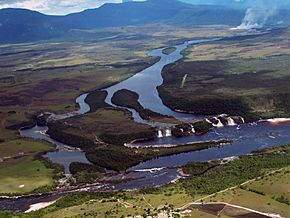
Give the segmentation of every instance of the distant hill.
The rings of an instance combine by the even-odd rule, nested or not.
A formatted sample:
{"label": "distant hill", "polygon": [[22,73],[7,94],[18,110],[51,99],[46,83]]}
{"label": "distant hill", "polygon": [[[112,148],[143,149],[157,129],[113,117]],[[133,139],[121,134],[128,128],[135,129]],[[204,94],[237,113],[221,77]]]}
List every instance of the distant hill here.
{"label": "distant hill", "polygon": [[99,8],[95,9],[86,10],[80,13],[72,14],[66,16],[65,19],[67,23],[75,24],[79,28],[93,28],[112,27],[128,25],[136,25],[154,23],[158,22],[163,23],[168,23],[182,25],[216,24],[238,24],[243,16],[243,12],[241,11],[235,10],[228,8],[213,6],[196,6],[175,0],[149,0],[144,2],[129,2],[121,4],[106,4]]}
{"label": "distant hill", "polygon": [[58,22],[59,17],[49,16],[37,12],[24,9],[2,9],[0,12],[0,42],[20,42],[33,41],[41,39],[48,39],[56,36],[63,31],[63,27],[60,22]]}
{"label": "distant hill", "polygon": [[182,0],[183,2],[187,2],[192,4],[201,5],[223,5],[228,7],[239,8],[243,8],[254,7],[258,5],[262,6],[269,5],[274,5],[282,7],[285,9],[290,9],[290,1],[288,0]]}
{"label": "distant hill", "polygon": [[49,39],[62,36],[71,29],[96,29],[108,27],[116,27],[132,25],[139,25],[155,23],[161,23],[184,26],[207,25],[219,24],[224,25],[239,25],[244,16],[245,10],[229,8],[224,6],[204,5],[195,5],[189,4],[175,0],[149,0],[145,2],[128,2],[121,4],[105,4],[99,8],[87,10],[79,13],[70,14],[65,16],[52,16],[46,15],[33,11],[22,9],[4,9],[0,10],[0,43],[15,42],[25,42]]}

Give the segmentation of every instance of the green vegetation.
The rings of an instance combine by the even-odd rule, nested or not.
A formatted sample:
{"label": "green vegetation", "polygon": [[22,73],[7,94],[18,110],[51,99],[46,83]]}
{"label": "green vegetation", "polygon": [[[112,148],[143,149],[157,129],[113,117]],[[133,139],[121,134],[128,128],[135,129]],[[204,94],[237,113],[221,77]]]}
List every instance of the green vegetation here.
{"label": "green vegetation", "polygon": [[192,132],[192,128],[194,128],[195,132],[195,134],[197,134],[201,135],[206,133],[210,131],[213,127],[213,125],[209,123],[204,120],[200,121],[198,121],[194,123],[191,124],[185,123],[177,125],[173,128],[172,129],[172,135],[176,137],[182,137]]}
{"label": "green vegetation", "polygon": [[92,162],[100,166],[110,169],[116,170],[118,171],[125,170],[130,167],[136,165],[141,162],[151,159],[164,156],[201,150],[207,149],[218,146],[224,143],[229,143],[225,139],[220,141],[206,142],[181,145],[174,147],[147,148],[130,148],[110,145],[106,146],[96,147],[89,150],[87,154],[88,159]]}
{"label": "green vegetation", "polygon": [[15,162],[13,165],[0,169],[0,173],[1,177],[0,182],[0,192],[2,193],[29,192],[37,188],[44,186],[52,185],[53,181],[52,178],[52,174],[53,170],[46,168],[44,164],[37,160],[33,160],[30,156],[30,158],[22,158],[18,160],[18,163]]}
{"label": "green vegetation", "polygon": [[[49,123],[49,133],[51,137],[66,144],[77,147],[82,148],[86,153],[87,158],[96,165],[109,169],[120,171],[124,170],[139,163],[153,158],[186,152],[207,149],[214,146],[218,146],[222,143],[226,143],[229,141],[221,141],[182,145],[176,147],[164,148],[138,148],[140,149],[125,147],[124,144],[139,139],[149,140],[156,137],[156,130],[149,126],[136,123],[132,120],[131,114],[127,111],[110,108],[96,110],[96,113],[90,113],[84,116],[75,117],[53,123]],[[76,173],[84,170],[78,169]],[[96,174],[99,174],[98,169]]]}
{"label": "green vegetation", "polygon": [[30,192],[41,187],[53,185],[53,178],[57,175],[58,171],[57,166],[51,165],[50,163],[43,160],[38,160],[37,155],[40,152],[45,152],[54,148],[47,143],[30,141],[30,140],[20,140],[9,141],[0,143],[0,193],[25,193]]}
{"label": "green vegetation", "polygon": [[[256,120],[260,118],[285,117],[290,117],[289,113],[290,109],[289,105],[290,91],[288,83],[290,66],[289,61],[290,50],[288,44],[289,29],[278,31],[268,35],[249,39],[224,41],[201,45],[191,47],[184,52],[185,59],[176,63],[166,67],[163,72],[164,83],[159,89],[162,98],[165,104],[174,109],[195,112],[199,114],[204,114],[213,115],[226,113],[232,115],[243,116],[249,121]],[[186,78],[181,87],[183,79],[186,74]]]}
{"label": "green vegetation", "polygon": [[[224,202],[256,210],[263,212],[279,214],[284,217],[288,217],[289,207],[287,204],[287,198],[289,201],[289,165],[290,145],[286,145],[277,148],[269,149],[254,154],[250,156],[244,156],[229,162],[224,162],[224,165],[210,168],[216,164],[215,162],[205,163],[196,163],[188,164],[184,169],[189,173],[193,173],[193,177],[182,180],[175,184],[171,184],[160,188],[155,188],[129,192],[99,193],[79,193],[69,194],[50,207],[29,214],[13,213],[0,213],[0,217],[23,217],[27,218],[46,217],[120,217],[143,215],[148,215],[155,216],[163,210],[168,212],[171,211],[177,215],[185,211],[178,209],[183,206],[200,199],[203,203],[212,202]],[[210,210],[203,212],[193,208],[192,211],[188,211],[188,216],[195,217],[216,217],[210,214]],[[229,211],[226,208],[220,212],[221,217],[226,217]],[[226,188],[232,188],[208,197],[209,193],[221,191]],[[196,181],[201,181],[200,186],[195,186]],[[201,178],[210,179],[210,182],[205,182]],[[232,176],[234,177],[234,182],[228,182]],[[242,187],[241,184],[250,179],[255,179],[245,183]],[[216,189],[210,188],[220,183]],[[191,193],[195,187],[194,195]]]}
{"label": "green vegetation", "polygon": [[130,112],[123,110],[111,108],[107,108],[105,109],[101,109],[94,113],[91,113],[84,116],[75,117],[49,124],[49,134],[54,138],[62,142],[64,142],[70,145],[83,148],[92,146],[96,144],[100,144],[104,143],[118,145],[123,146],[123,145],[137,139],[153,139],[155,136],[155,129],[149,126],[136,123],[132,120],[132,117]]}
{"label": "green vegetation", "polygon": [[[196,28],[180,28],[172,26],[156,24],[157,25],[151,25],[114,28],[110,28],[103,30],[93,30],[85,31],[73,30],[71,34],[60,40],[56,41],[43,41],[38,43],[16,44],[1,44],[0,67],[0,139],[5,140],[15,139],[18,133],[15,129],[41,112],[50,112],[61,113],[75,110],[75,98],[81,94],[93,90],[99,90],[128,78],[146,67],[150,66],[156,59],[148,58],[148,52],[152,49],[181,42],[185,40],[209,35],[214,36],[218,36],[225,35],[229,32],[227,28],[220,26],[212,26]],[[11,130],[6,128],[12,126],[16,127]],[[109,36],[118,36],[112,38]]]}
{"label": "green vegetation", "polygon": [[105,108],[110,106],[109,104],[105,103],[105,100],[107,96],[108,95],[106,91],[96,90],[97,91],[90,92],[85,100],[85,101],[90,107],[90,112],[95,112],[99,109]]}
{"label": "green vegetation", "polygon": [[[202,176],[194,177],[190,179],[182,181],[181,184],[187,191],[191,196],[206,194],[211,194],[227,188],[241,184],[247,181],[258,177],[271,171],[276,170],[280,168],[290,166],[290,145],[286,145],[281,147],[270,150],[272,152],[258,153],[254,155],[244,156],[236,160],[220,166],[214,169],[209,171]],[[186,172],[190,172],[191,164],[185,166]]]}
{"label": "green vegetation", "polygon": [[280,196],[275,199],[275,200],[279,202],[287,205],[290,206],[290,200],[283,195]]}
{"label": "green vegetation", "polygon": [[190,163],[184,167],[182,169],[184,173],[188,175],[199,176],[205,173],[209,170],[215,167],[219,166],[220,163],[217,161],[213,161],[215,162],[211,162],[201,163],[200,162],[194,163]]}
{"label": "green vegetation", "polygon": [[167,47],[169,48],[165,48],[162,52],[163,54],[168,55],[169,55],[175,51],[176,51],[176,48],[174,47]]}
{"label": "green vegetation", "polygon": [[95,165],[75,162],[70,164],[70,171],[76,180],[76,181],[78,184],[85,183],[92,183],[98,178],[105,173],[105,169],[102,168],[96,165]]}
{"label": "green vegetation", "polygon": [[290,197],[288,192],[289,188],[290,175],[289,171],[290,167],[288,166],[280,170],[265,176],[259,178],[244,185],[228,191],[221,193],[219,193],[204,200],[204,202],[227,202],[267,213],[274,213],[279,214],[283,217],[289,217],[289,206],[287,205],[287,201],[289,202]]}

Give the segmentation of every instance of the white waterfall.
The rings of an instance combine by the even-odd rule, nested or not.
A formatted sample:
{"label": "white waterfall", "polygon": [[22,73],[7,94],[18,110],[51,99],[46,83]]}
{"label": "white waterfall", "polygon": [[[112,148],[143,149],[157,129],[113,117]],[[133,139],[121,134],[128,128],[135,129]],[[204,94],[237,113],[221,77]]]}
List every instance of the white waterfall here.
{"label": "white waterfall", "polygon": [[216,124],[212,123],[213,126],[218,128],[223,127],[224,127],[224,126],[221,121],[221,120],[216,117],[213,118],[215,119],[219,122]]}
{"label": "white waterfall", "polygon": [[172,135],[171,129],[166,129],[165,134],[166,137],[171,137]]}
{"label": "white waterfall", "polygon": [[193,125],[191,125],[191,129],[192,133],[196,133],[196,132]]}
{"label": "white waterfall", "polygon": [[237,125],[234,120],[230,117],[227,118],[227,123],[229,126],[233,126]]}
{"label": "white waterfall", "polygon": [[158,135],[157,136],[158,138],[162,138],[163,136],[162,130],[158,130]]}
{"label": "white waterfall", "polygon": [[191,124],[190,123],[191,128],[191,132],[193,133],[197,133],[196,132],[193,125]]}
{"label": "white waterfall", "polygon": [[242,117],[239,118],[242,120],[242,123],[245,123],[245,119]]}

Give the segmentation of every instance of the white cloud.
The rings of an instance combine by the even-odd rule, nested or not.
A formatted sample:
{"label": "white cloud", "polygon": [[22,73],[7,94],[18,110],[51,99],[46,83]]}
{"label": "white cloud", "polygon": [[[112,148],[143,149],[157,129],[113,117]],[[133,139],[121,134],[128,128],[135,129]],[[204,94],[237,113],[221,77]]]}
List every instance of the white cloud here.
{"label": "white cloud", "polygon": [[24,8],[38,11],[46,14],[59,15],[67,14],[75,12],[77,12],[90,8],[95,8],[99,7],[105,3],[119,3],[123,1],[121,0],[0,0],[0,8]]}

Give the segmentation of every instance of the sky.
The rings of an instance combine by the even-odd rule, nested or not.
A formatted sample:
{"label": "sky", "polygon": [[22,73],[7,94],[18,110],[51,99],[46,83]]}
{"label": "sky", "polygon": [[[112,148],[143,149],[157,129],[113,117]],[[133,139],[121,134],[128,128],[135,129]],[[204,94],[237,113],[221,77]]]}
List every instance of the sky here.
{"label": "sky", "polygon": [[120,3],[123,1],[121,0],[0,0],[0,8],[24,8],[38,11],[42,13],[54,15],[62,15],[81,11],[90,8],[96,8],[107,2],[116,3]]}
{"label": "sky", "polygon": [[[99,7],[105,3],[120,3],[123,1],[134,1],[132,0],[0,0],[0,8],[24,8],[38,11],[45,14],[56,15],[63,15],[75,12],[79,12],[91,8],[95,8]],[[249,2],[252,4],[253,0],[180,0],[189,3],[216,3],[218,2],[219,4],[231,1],[236,3]],[[266,4],[272,5],[274,1],[274,3],[281,2],[289,4],[290,0],[255,0],[255,2],[261,2],[261,4],[265,4],[265,2],[269,2]],[[143,1],[141,0],[133,0],[136,1]]]}

